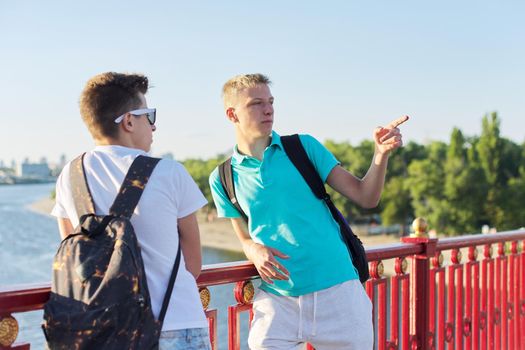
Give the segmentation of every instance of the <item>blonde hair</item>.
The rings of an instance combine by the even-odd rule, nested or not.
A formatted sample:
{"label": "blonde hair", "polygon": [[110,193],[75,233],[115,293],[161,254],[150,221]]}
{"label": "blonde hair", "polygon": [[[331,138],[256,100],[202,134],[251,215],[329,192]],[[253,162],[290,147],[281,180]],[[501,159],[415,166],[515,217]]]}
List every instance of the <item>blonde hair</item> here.
{"label": "blonde hair", "polygon": [[251,88],[261,84],[267,85],[271,85],[270,79],[266,76],[260,73],[256,73],[254,74],[248,74],[238,75],[230,79],[223,85],[222,92],[222,96],[225,107],[229,108],[233,98],[240,91],[247,88]]}

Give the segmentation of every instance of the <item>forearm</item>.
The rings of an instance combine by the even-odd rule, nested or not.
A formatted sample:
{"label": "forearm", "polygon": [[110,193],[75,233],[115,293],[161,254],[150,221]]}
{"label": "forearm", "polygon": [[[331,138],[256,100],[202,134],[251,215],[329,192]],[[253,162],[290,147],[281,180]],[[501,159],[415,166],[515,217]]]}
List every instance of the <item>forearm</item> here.
{"label": "forearm", "polygon": [[200,240],[189,239],[181,237],[180,241],[182,253],[183,253],[186,269],[196,278],[200,275],[202,267],[202,256],[200,244]]}
{"label": "forearm", "polygon": [[372,208],[377,206],[379,202],[384,185],[388,161],[388,155],[375,152],[372,162],[368,171],[361,181],[360,188],[361,186],[361,199],[360,204],[366,208]]}
{"label": "forearm", "polygon": [[251,238],[249,234],[247,226],[242,219],[236,219],[231,220],[234,231],[240,242],[243,250],[248,260],[253,261],[252,254],[253,246],[255,243]]}
{"label": "forearm", "polygon": [[73,233],[74,229],[70,220],[66,218],[58,218],[57,221],[61,238],[62,239]]}
{"label": "forearm", "polygon": [[194,214],[178,220],[179,237],[181,248],[184,258],[186,268],[196,279],[199,275],[202,268],[202,256],[199,230],[196,218]]}

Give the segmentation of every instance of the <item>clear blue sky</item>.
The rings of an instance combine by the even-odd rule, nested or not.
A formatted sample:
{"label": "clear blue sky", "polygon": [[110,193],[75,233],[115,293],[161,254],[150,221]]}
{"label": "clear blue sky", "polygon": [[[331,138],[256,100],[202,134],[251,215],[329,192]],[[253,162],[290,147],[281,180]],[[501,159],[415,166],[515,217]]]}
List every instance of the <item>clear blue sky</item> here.
{"label": "clear blue sky", "polygon": [[257,1],[14,1],[0,0],[0,54],[2,122],[0,129],[0,159],[9,164],[12,159],[37,161],[44,156],[55,162],[62,153],[70,158],[94,145],[79,116],[78,99],[82,87],[91,76],[105,71],[140,72],[146,74],[154,86],[147,95],[149,105],[158,109],[158,120],[152,152],[156,156],[170,151],[180,160],[193,156],[207,158],[230,149],[234,141],[233,129],[224,116],[220,96],[221,85],[231,76],[241,73],[263,72],[274,81],[272,91],[275,97],[275,129],[282,134],[294,132],[309,133],[324,141],[329,138],[356,144],[370,137],[373,129],[403,114],[413,117],[402,129],[405,139],[420,142],[447,140],[453,127],[457,126],[467,135],[479,134],[482,115],[497,110],[502,120],[501,134],[519,143],[524,142],[525,118],[525,3],[521,1]]}

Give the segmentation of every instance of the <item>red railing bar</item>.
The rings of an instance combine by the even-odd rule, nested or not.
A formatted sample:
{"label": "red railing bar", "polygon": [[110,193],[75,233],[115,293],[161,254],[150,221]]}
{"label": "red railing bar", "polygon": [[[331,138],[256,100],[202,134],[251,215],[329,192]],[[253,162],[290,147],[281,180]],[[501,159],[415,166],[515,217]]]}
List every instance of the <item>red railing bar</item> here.
{"label": "red railing bar", "polygon": [[495,343],[494,345],[495,338],[494,334],[495,330],[495,326],[494,322],[495,318],[495,309],[494,311],[495,303],[495,261],[491,258],[488,262],[488,279],[487,290],[488,294],[487,313],[487,339],[488,349],[495,349]]}
{"label": "red railing bar", "polygon": [[437,243],[437,250],[446,250],[458,248],[465,248],[465,247],[482,245],[498,243],[505,241],[514,241],[525,240],[525,231],[521,230],[511,231],[499,232],[491,234],[480,234],[464,235],[456,237],[444,238],[439,239]]}
{"label": "red railing bar", "polygon": [[509,349],[516,349],[515,342],[515,336],[518,331],[517,327],[515,326],[517,318],[516,318],[514,313],[515,297],[515,275],[516,259],[517,245],[514,241],[511,246],[511,252],[508,258],[508,302],[509,300],[507,316],[509,319],[508,324],[509,334],[508,339]]}
{"label": "red railing bar", "polygon": [[448,277],[446,301],[447,307],[446,316],[447,314],[444,330],[445,338],[445,342],[447,349],[454,349],[454,326],[456,321],[455,316],[455,306],[456,300],[455,295],[455,286],[456,264],[447,267],[448,273]]}
{"label": "red railing bar", "polygon": [[381,245],[375,245],[371,247],[366,248],[366,252],[367,258],[369,262],[397,258],[405,257],[424,253],[424,244],[406,243],[393,243],[395,244]]}
{"label": "red railing bar", "polygon": [[[480,302],[480,288],[479,283],[480,277],[479,273],[480,267],[480,263],[476,259],[475,253],[475,248],[469,248],[469,266],[471,267],[472,277],[469,282],[472,287],[472,293],[473,297],[472,302],[472,307],[469,312],[471,313],[471,332],[470,339],[469,343],[472,344],[470,348],[473,349],[480,349],[479,341],[480,331],[479,327],[480,307],[479,300]],[[468,296],[467,299],[471,299]]]}
{"label": "red railing bar", "polygon": [[464,332],[464,311],[465,301],[463,295],[463,265],[459,265],[456,270],[455,293],[455,301],[456,305],[455,310],[456,315],[455,316],[456,323],[455,328],[455,343],[456,349],[463,349]]}
{"label": "red railing bar", "polygon": [[[43,308],[44,303],[48,300],[51,286],[49,282],[48,283],[34,284],[13,285],[0,287],[0,311],[5,314],[37,310]],[[207,265],[203,266],[202,272],[197,281],[199,286],[210,286],[235,282],[258,277],[257,271],[252,263],[247,261]]]}
{"label": "red railing bar", "polygon": [[521,344],[521,349],[525,349],[525,240],[522,244],[522,251],[520,255],[520,262],[519,260],[520,268],[520,290],[519,294],[520,294],[519,300],[520,298],[519,307],[519,315],[520,313],[519,322],[519,326],[521,331],[520,334],[520,339],[519,344]]}
{"label": "red railing bar", "polygon": [[[7,313],[11,313],[22,312],[41,309],[49,297],[50,287],[50,283],[43,283],[39,284],[33,284],[15,285],[0,287],[0,311]],[[205,265],[197,281],[199,287],[225,284],[258,277],[257,271],[252,263],[248,261],[235,262]],[[391,258],[406,256],[421,253],[424,247],[419,244],[396,244],[381,246],[377,246],[367,249],[367,256],[369,261],[380,260],[384,257]]]}
{"label": "red railing bar", "polygon": [[49,298],[50,287],[50,283],[42,283],[40,284],[35,284],[15,285],[5,286],[0,288],[0,313],[4,313],[8,314],[11,313],[31,311],[41,309],[45,303]]}
{"label": "red railing bar", "polygon": [[446,272],[445,267],[436,268],[437,282],[437,293],[438,297],[437,304],[438,310],[437,327],[436,334],[437,332],[436,343],[436,348],[439,350],[443,350],[445,347],[446,312],[445,308],[446,288],[445,278]]}
{"label": "red railing bar", "polygon": [[508,332],[509,329],[507,307],[508,309],[508,290],[509,286],[508,281],[508,258],[504,254],[504,244],[500,244],[499,248],[501,257],[501,288],[501,317],[502,349],[508,349],[508,339],[510,335]]}
{"label": "red railing bar", "polygon": [[239,261],[235,262],[216,264],[204,265],[201,273],[197,280],[198,286],[201,287],[232,283],[258,277],[258,273],[254,265],[248,261]]}
{"label": "red railing bar", "polygon": [[387,345],[387,325],[388,323],[386,306],[387,302],[387,280],[383,278],[380,283],[377,284],[377,302],[378,306],[377,321],[376,325],[377,331],[376,333],[378,341],[377,348],[379,350],[385,350]]}

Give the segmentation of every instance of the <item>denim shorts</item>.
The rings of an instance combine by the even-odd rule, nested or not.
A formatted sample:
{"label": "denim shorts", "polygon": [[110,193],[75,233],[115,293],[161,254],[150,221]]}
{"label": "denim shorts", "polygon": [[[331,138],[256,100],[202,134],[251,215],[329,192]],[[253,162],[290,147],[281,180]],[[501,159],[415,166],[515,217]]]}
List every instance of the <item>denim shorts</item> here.
{"label": "denim shorts", "polygon": [[192,328],[188,329],[185,329],[169,331],[165,331],[161,333],[159,344],[159,350],[211,350],[211,347],[209,337],[209,332],[208,328]]}

